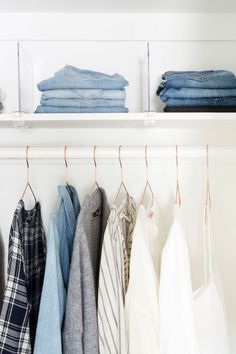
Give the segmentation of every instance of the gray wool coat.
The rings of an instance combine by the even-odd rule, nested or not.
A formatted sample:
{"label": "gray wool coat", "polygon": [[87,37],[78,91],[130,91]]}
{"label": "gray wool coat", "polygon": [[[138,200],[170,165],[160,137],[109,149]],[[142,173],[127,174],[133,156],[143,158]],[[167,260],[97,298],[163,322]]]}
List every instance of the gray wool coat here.
{"label": "gray wool coat", "polygon": [[97,298],[99,274],[101,252],[104,234],[110,211],[105,191],[100,188],[91,193],[86,196],[79,215],[77,223],[77,227],[74,241],[67,298],[64,327],[63,332],[63,354],[99,354],[98,338],[97,315]]}

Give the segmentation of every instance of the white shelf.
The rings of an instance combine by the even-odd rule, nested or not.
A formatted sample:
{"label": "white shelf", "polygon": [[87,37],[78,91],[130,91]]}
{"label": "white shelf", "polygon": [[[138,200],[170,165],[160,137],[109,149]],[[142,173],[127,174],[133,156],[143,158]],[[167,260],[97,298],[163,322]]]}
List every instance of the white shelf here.
{"label": "white shelf", "polygon": [[[59,13],[94,13],[137,13],[182,13],[186,12],[193,13],[210,13],[213,11],[216,13],[226,13],[224,12],[233,13],[236,9],[234,0],[229,0],[227,3],[227,9],[221,1],[216,1],[210,0],[206,2],[203,0],[190,0],[187,2],[183,0],[179,0],[177,3],[170,0],[159,0],[158,2],[154,0],[149,0],[147,4],[145,1],[130,1],[120,0],[119,2],[115,1],[103,0],[97,3],[96,1],[92,0],[85,1],[79,0],[71,0],[67,1],[63,0],[58,0],[56,11]],[[19,0],[14,0],[10,1],[2,1],[0,5],[0,12],[26,12],[39,13],[37,12],[51,13],[55,13],[55,3],[46,0],[42,0],[40,4],[33,2],[32,3],[25,0],[17,1]]]}
{"label": "white shelf", "polygon": [[166,129],[236,129],[236,113],[156,113],[101,113],[91,114],[89,113],[77,114],[4,114],[0,115],[0,128],[24,128],[47,129],[53,128],[58,129],[84,128],[89,129],[110,129],[114,128],[119,129],[131,129],[135,128],[139,129],[143,128]]}

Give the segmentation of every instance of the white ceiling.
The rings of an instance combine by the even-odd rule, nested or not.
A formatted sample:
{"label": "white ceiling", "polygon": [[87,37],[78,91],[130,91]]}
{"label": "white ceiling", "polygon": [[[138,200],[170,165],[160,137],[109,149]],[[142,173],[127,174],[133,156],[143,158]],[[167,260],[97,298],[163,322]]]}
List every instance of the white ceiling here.
{"label": "white ceiling", "polygon": [[120,12],[118,13],[127,12],[141,13],[160,12],[172,12],[217,13],[229,13],[236,12],[236,0],[228,0],[224,1],[220,0],[0,0],[0,12]]}

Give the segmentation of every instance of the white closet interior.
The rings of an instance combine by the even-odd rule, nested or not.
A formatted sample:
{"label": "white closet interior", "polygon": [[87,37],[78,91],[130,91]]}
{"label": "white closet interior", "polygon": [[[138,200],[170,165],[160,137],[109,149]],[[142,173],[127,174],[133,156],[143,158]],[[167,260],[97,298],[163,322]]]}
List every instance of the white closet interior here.
{"label": "white closet interior", "polygon": [[[104,2],[101,6],[104,13],[90,13],[87,7],[81,8],[88,13],[72,13],[77,5],[73,2],[68,13],[55,13],[51,5],[42,4],[43,13],[35,12],[31,4],[31,13],[27,12],[26,4],[22,1],[23,13],[8,12],[18,8],[5,4],[0,6],[0,83],[5,111],[0,117],[0,169],[1,173],[0,196],[0,228],[7,250],[9,230],[15,207],[22,194],[26,182],[25,146],[29,144],[29,155],[31,182],[37,196],[41,202],[44,225],[47,231],[51,211],[57,196],[57,186],[65,182],[64,145],[68,145],[69,182],[77,188],[81,202],[94,183],[93,146],[97,145],[98,180],[100,185],[106,189],[110,202],[114,199],[120,180],[118,156],[118,146],[123,145],[122,156],[125,184],[138,203],[145,184],[144,145],[157,146],[149,149],[149,177],[159,203],[166,234],[171,224],[176,181],[175,160],[175,144],[179,145],[179,174],[186,234],[188,238],[192,267],[193,287],[197,288],[203,281],[203,234],[202,223],[206,186],[205,144],[209,144],[210,181],[212,188],[212,232],[215,255],[221,276],[224,290],[232,347],[232,353],[236,353],[236,288],[235,284],[236,260],[236,113],[163,114],[160,102],[155,93],[162,73],[168,70],[187,70],[228,69],[236,73],[236,51],[235,4],[232,0],[227,9],[230,14],[225,13],[226,4],[209,1],[207,6],[201,1],[174,3],[161,1],[158,8],[151,0],[146,6],[150,14],[145,14],[144,2],[136,5],[138,13],[134,13],[136,4],[127,5],[123,0],[123,12],[117,4],[117,13],[105,13],[110,7]],[[66,64],[111,74],[117,72],[125,76],[129,83],[127,90],[127,104],[130,114],[95,114],[57,115],[33,114],[40,98],[36,85],[41,80],[49,77]],[[147,113],[147,42],[150,42],[150,71],[151,111],[157,113]],[[65,11],[65,4],[59,3],[57,11]],[[19,100],[24,114],[15,114],[19,109]],[[17,47],[21,56],[18,62]],[[219,13],[212,14],[211,8]]]}

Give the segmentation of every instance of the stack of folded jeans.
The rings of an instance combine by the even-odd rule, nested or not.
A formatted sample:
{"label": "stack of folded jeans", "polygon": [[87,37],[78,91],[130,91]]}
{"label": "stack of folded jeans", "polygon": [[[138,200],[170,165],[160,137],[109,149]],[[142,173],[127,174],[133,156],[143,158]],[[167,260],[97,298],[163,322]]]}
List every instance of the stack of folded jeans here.
{"label": "stack of folded jeans", "polygon": [[98,113],[121,112],[128,112],[128,110],[125,106],[125,99],[126,97],[125,88],[128,84],[124,77],[118,74],[110,75],[88,70],[82,70],[72,66],[67,65],[62,69],[54,74],[53,78],[41,81],[38,85],[38,89],[43,92],[40,103],[36,110],[36,113]]}
{"label": "stack of folded jeans", "polygon": [[169,112],[236,112],[236,77],[232,72],[224,70],[211,70],[209,71],[184,71],[180,72],[168,71],[162,77],[162,81],[158,88],[156,93],[166,105],[164,111]]}

